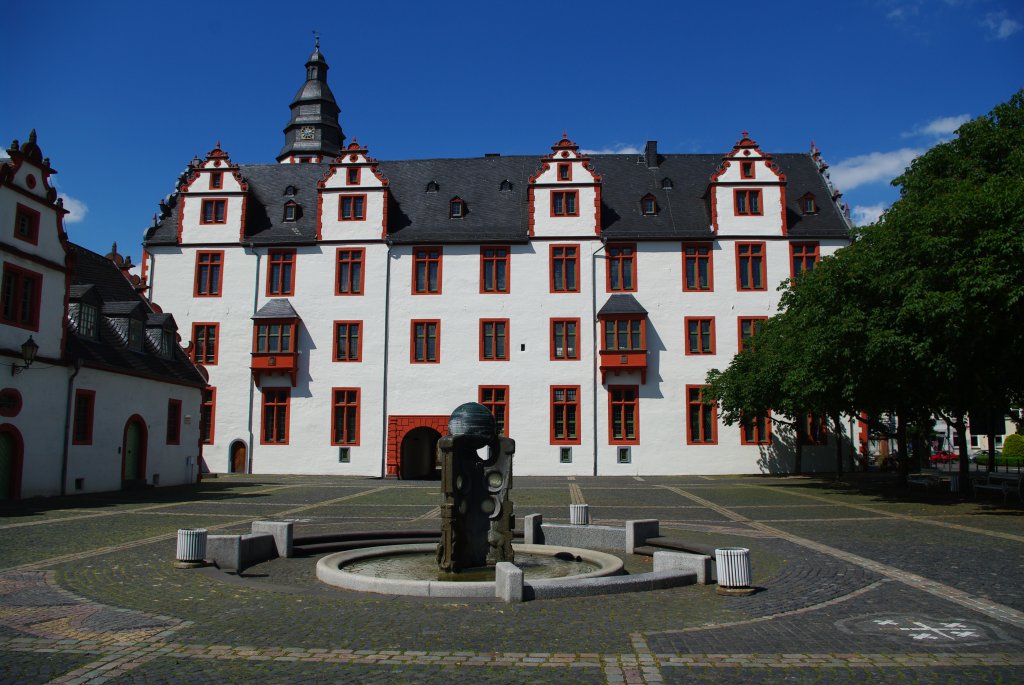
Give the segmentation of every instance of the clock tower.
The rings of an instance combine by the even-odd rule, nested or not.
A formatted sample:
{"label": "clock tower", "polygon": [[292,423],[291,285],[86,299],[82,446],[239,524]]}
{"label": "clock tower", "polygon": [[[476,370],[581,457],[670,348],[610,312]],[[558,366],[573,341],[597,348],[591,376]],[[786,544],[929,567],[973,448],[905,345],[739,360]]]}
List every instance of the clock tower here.
{"label": "clock tower", "polygon": [[330,161],[340,155],[345,137],[338,120],[340,110],[328,85],[326,77],[328,64],[319,50],[319,39],[317,36],[315,48],[306,63],[306,80],[290,104],[291,118],[284,130],[285,144],[276,159],[281,163],[293,163]]}

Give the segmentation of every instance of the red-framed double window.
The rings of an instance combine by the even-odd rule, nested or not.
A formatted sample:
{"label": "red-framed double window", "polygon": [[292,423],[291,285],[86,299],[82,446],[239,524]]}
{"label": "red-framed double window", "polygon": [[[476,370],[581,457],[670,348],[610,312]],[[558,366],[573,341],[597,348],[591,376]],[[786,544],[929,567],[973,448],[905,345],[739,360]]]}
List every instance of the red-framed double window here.
{"label": "red-framed double window", "polygon": [[411,322],[410,363],[440,363],[440,320],[414,320]]}
{"label": "red-framed double window", "polygon": [[360,431],[360,388],[340,388],[336,387],[332,389],[331,445],[354,446],[359,445]]}
{"label": "red-framed double window", "polygon": [[72,429],[72,445],[91,445],[93,441],[93,431],[95,407],[95,398],[96,394],[94,390],[76,389]]}
{"label": "red-framed double window", "polygon": [[42,286],[43,278],[41,274],[27,270],[10,263],[3,263],[2,285],[0,289],[0,323],[38,332],[40,314]]}
{"label": "red-framed double window", "polygon": [[509,319],[481,319],[479,332],[480,346],[479,356],[481,361],[507,361],[509,357]]}
{"label": "red-framed double window", "polygon": [[200,425],[199,427],[201,444],[213,444],[215,436],[216,392],[216,387],[207,387],[202,390],[200,409]]}
{"label": "red-framed double window", "polygon": [[636,292],[637,286],[636,244],[609,244],[606,249],[606,288],[608,292]]}
{"label": "red-framed double window", "polygon": [[639,386],[609,386],[608,390],[609,406],[609,444],[639,444]]}
{"label": "red-framed double window", "polygon": [[580,415],[580,386],[551,386],[550,391],[551,419],[551,444],[581,444],[579,427]]}
{"label": "red-framed double window", "polygon": [[443,249],[438,246],[426,246],[413,248],[412,289],[412,294],[440,294],[442,290],[442,271]]}
{"label": "red-framed double window", "polygon": [[364,221],[366,217],[366,199],[368,197],[364,194],[355,194],[351,195],[343,195],[339,196],[339,221]]}
{"label": "red-framed double window", "polygon": [[506,246],[486,246],[480,248],[480,293],[510,293],[510,248]]}
{"label": "red-framed double window", "polygon": [[734,202],[735,214],[738,216],[759,216],[763,214],[761,189],[734,189]]}
{"label": "red-framed double window", "polygon": [[209,366],[217,364],[219,344],[219,323],[196,322],[192,324],[192,344],[191,355],[193,362]]}
{"label": "red-framed double window", "polygon": [[685,355],[716,355],[715,317],[684,317],[684,325],[686,332],[686,341]]}
{"label": "red-framed double window", "polygon": [[704,403],[703,393],[706,386],[696,385],[686,385],[687,405],[687,444],[695,445],[704,444],[717,444],[718,440],[717,433],[717,405]]}
{"label": "red-framed double window", "polygon": [[646,331],[645,319],[637,317],[602,318],[603,340],[602,351],[638,351],[646,349],[645,335]]}
{"label": "red-framed double window", "polygon": [[790,244],[790,255],[791,277],[795,279],[802,274],[813,270],[820,259],[820,246],[818,242],[795,242]]}
{"label": "red-framed double window", "polygon": [[763,329],[768,317],[762,316],[756,317],[738,317],[738,352],[742,352],[750,343],[751,338],[760,333]]}
{"label": "red-framed double window", "polygon": [[181,421],[182,417],[181,413],[182,403],[181,399],[168,399],[166,434],[166,444],[171,445],[176,445],[180,444],[181,432]]}
{"label": "red-framed double window", "polygon": [[579,350],[580,318],[551,318],[550,323],[550,360],[576,360],[580,359]]}
{"label": "red-framed double window", "polygon": [[364,277],[365,248],[337,248],[336,264],[335,295],[363,295]]}
{"label": "red-framed double window", "polygon": [[262,411],[261,444],[267,445],[282,444],[289,444],[289,422],[290,388],[265,388],[262,392]]}
{"label": "red-framed double window", "polygon": [[740,424],[741,438],[741,444],[746,445],[766,445],[771,443],[771,422],[770,415],[762,416],[741,416]]}
{"label": "red-framed double window", "polygon": [[216,251],[197,251],[195,272],[194,297],[220,297],[222,293],[222,285],[224,253],[223,249]]}
{"label": "red-framed double window", "polygon": [[19,203],[16,207],[14,229],[14,237],[32,244],[38,244],[39,229],[40,223],[40,213],[37,211]]}
{"label": "red-framed double window", "polygon": [[495,419],[498,434],[508,435],[509,417],[509,388],[506,384],[499,386],[478,386],[478,402],[490,410]]}
{"label": "red-framed double window", "polygon": [[701,243],[684,243],[682,248],[683,256],[683,291],[688,292],[710,292],[714,290],[713,271],[713,247],[711,243],[699,242]]}
{"label": "red-framed double window", "polygon": [[550,292],[579,292],[580,287],[579,278],[579,245],[550,245],[549,253]]}
{"label": "red-framed double window", "polygon": [[361,350],[363,321],[334,321],[333,362],[361,362]]}
{"label": "red-framed double window", "polygon": [[294,294],[296,255],[296,249],[271,249],[268,253],[266,294],[268,297],[281,296],[289,296]]}
{"label": "red-framed double window", "polygon": [[743,291],[761,291],[766,290],[766,267],[765,242],[738,242],[736,248],[737,288]]}
{"label": "red-framed double window", "polygon": [[579,216],[578,197],[578,190],[564,190],[566,191],[553,190],[551,193],[551,217],[558,217]]}
{"label": "red-framed double window", "polygon": [[226,223],[227,199],[202,199],[201,209],[200,224],[222,224]]}

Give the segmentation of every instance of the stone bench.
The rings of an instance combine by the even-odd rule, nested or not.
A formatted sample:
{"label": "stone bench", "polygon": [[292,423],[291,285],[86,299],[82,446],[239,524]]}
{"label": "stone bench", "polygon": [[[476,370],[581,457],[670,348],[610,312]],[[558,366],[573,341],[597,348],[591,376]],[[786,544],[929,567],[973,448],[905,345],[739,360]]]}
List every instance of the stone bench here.
{"label": "stone bench", "polygon": [[293,523],[259,521],[252,524],[252,533],[244,535],[211,535],[207,537],[206,560],[223,570],[233,570],[239,573],[249,567],[275,558],[292,556]]}

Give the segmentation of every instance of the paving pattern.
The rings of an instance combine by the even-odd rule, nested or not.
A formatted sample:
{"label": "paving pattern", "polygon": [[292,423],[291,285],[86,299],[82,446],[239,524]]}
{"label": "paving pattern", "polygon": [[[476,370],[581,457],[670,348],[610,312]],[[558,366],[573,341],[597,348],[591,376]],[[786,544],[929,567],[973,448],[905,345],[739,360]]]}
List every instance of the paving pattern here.
{"label": "paving pattern", "polygon": [[[840,485],[813,478],[696,477],[518,478],[513,496],[518,514],[543,513],[546,521],[567,522],[569,503],[587,502],[593,523],[612,525],[636,518],[660,518],[663,534],[719,546],[749,547],[757,593],[748,597],[719,597],[712,586],[693,586],[649,593],[530,602],[523,604],[386,597],[335,590],[315,581],[315,558],[278,559],[231,575],[215,569],[181,570],[172,568],[176,528],[204,526],[212,532],[245,533],[253,520],[293,520],[300,534],[343,530],[423,528],[437,521],[437,484],[349,478],[230,476],[191,487],[35,501],[0,509],[0,683],[453,683],[796,683],[1007,683],[1024,681],[1024,525],[1024,509],[1011,503],[959,503],[946,493],[898,492],[887,481],[867,475]],[[646,557],[625,556],[627,571],[649,570]]]}

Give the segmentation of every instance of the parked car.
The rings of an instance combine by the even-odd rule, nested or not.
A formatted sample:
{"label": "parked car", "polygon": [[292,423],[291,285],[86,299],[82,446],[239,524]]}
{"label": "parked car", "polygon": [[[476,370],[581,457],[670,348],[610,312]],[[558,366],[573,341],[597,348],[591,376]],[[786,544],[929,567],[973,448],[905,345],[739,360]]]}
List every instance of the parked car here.
{"label": "parked car", "polygon": [[931,454],[930,459],[932,464],[948,463],[953,462],[958,460],[958,456],[953,450],[940,450]]}

